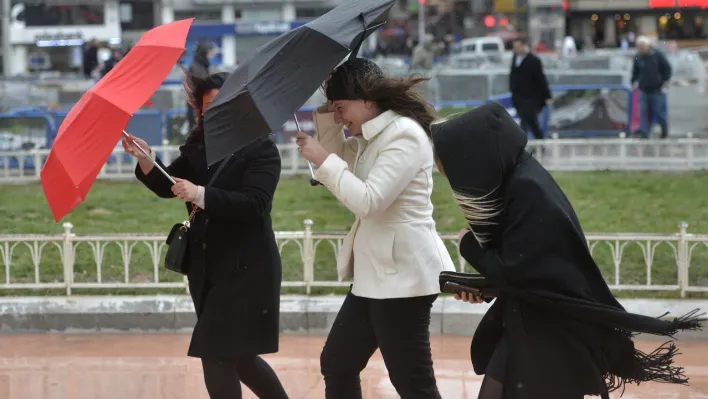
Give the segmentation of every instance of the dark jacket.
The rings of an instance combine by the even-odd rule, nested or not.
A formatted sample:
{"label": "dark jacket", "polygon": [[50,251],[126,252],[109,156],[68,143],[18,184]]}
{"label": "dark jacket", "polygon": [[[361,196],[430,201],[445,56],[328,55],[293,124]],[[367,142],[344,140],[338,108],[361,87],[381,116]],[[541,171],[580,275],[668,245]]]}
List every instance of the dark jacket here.
{"label": "dark jacket", "polygon": [[637,54],[634,59],[631,81],[632,84],[638,83],[639,89],[644,92],[651,93],[660,91],[663,85],[671,79],[672,75],[672,69],[670,64],[662,52],[652,48],[647,55]]}
{"label": "dark jacket", "polygon": [[671,336],[681,329],[697,329],[701,323],[691,316],[667,321],[626,312],[612,294],[591,255],[582,229],[571,204],[549,173],[526,150],[527,136],[501,105],[487,104],[456,118],[434,126],[433,138],[438,157],[453,189],[495,210],[482,219],[470,219],[471,229],[488,240],[482,245],[472,233],[464,235],[460,244],[460,254],[477,270],[502,292],[479,324],[471,346],[471,356],[474,369],[478,374],[484,374],[500,339],[506,337],[509,349],[504,387],[514,387],[503,397],[518,399],[563,399],[604,394],[629,382],[657,381],[683,383],[687,381],[681,368],[673,365],[674,344],[665,344],[660,351],[646,355],[635,349],[632,337],[637,332]]}
{"label": "dark jacket", "polygon": [[117,64],[120,60],[114,57],[109,58],[104,64],[104,66],[101,72],[102,77],[108,74]]}
{"label": "dark jacket", "polygon": [[522,104],[527,107],[532,106],[539,110],[543,108],[547,100],[552,98],[549,86],[543,68],[541,60],[532,53],[528,53],[518,67],[516,65],[516,59],[517,55],[513,55],[509,79],[509,90],[512,95],[512,100],[518,109],[518,104]]}
{"label": "dark jacket", "polygon": [[[278,149],[271,139],[263,139],[248,145],[233,156],[212,185],[205,188],[205,209],[197,213],[191,224],[189,248],[191,267],[188,275],[190,292],[195,306],[198,320],[194,330],[188,354],[195,357],[216,358],[232,358],[248,355],[278,352],[280,286],[282,275],[280,255],[275,239],[270,215],[274,193],[280,177],[281,163]],[[203,140],[190,136],[186,144],[180,148],[181,155],[165,169],[170,175],[185,179],[197,185],[206,186],[219,164],[208,168]],[[136,169],[136,177],[160,197],[172,199],[171,184],[155,167],[145,176],[138,165]],[[165,232],[172,226],[164,226]]]}
{"label": "dark jacket", "polygon": [[91,74],[96,68],[99,64],[98,59],[98,47],[88,46],[90,47],[86,48],[83,54],[83,73],[87,78],[91,78]]}

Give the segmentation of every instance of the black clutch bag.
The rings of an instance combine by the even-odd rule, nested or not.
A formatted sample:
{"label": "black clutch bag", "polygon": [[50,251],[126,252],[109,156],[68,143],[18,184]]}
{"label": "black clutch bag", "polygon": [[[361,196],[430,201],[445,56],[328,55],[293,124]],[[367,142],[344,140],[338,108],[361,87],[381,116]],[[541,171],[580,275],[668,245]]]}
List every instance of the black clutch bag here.
{"label": "black clutch bag", "polygon": [[189,239],[189,232],[190,224],[194,216],[198,209],[196,205],[192,205],[193,207],[188,220],[174,225],[167,237],[166,242],[168,247],[165,259],[165,267],[169,270],[185,275],[189,273],[190,264],[188,251]]}
{"label": "black clutch bag", "polygon": [[440,272],[439,279],[440,288],[443,293],[455,293],[467,292],[479,295],[480,294],[485,298],[494,298],[498,296],[499,292],[497,288],[492,286],[488,280],[480,274],[453,272]]}

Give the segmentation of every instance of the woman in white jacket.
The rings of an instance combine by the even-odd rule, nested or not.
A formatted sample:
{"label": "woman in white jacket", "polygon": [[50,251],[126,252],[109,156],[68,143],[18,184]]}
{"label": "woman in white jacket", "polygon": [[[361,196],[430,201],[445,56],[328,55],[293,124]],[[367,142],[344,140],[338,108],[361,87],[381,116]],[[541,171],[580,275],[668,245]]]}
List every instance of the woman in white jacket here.
{"label": "woman in white jacket", "polygon": [[[431,199],[434,158],[428,132],[435,113],[414,88],[425,78],[387,78],[372,61],[354,58],[348,61],[334,71],[325,88],[328,104],[315,111],[316,139],[300,132],[296,141],[303,156],[320,167],[314,177],[326,186],[357,218],[345,239],[337,260],[339,279],[352,278],[353,284],[332,327],[321,356],[321,370],[325,381],[327,398],[345,399],[362,397],[359,375],[376,349],[380,349],[392,383],[402,399],[425,398],[440,398],[434,375],[429,336],[431,306],[439,293],[438,275],[442,270],[454,270],[454,264],[436,230]],[[353,137],[345,138],[343,127],[348,129]]]}

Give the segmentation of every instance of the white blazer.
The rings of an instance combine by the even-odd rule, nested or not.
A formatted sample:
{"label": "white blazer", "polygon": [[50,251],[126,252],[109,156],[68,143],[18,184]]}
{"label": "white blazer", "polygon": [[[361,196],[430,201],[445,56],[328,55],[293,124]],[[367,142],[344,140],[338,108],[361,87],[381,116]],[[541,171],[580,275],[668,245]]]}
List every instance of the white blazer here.
{"label": "white blazer", "polygon": [[321,107],[314,115],[318,141],[331,153],[316,172],[315,178],[325,186],[356,216],[356,220],[343,242],[337,261],[339,279],[353,278],[352,293],[357,296],[378,299],[414,297],[440,293],[438,278],[441,271],[455,270],[454,264],[443,242],[436,231],[431,198],[433,187],[432,175],[434,162],[432,146],[423,128],[416,122],[393,111],[387,111],[362,125],[362,136],[345,138],[342,125],[334,122],[334,113],[326,113]]}

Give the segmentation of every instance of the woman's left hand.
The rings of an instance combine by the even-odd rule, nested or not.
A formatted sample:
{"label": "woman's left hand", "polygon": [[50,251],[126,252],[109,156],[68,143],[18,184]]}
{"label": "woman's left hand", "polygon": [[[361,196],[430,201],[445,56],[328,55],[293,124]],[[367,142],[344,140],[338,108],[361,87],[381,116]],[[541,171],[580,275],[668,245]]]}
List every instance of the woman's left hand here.
{"label": "woman's left hand", "polygon": [[198,190],[198,187],[192,183],[186,180],[174,177],[173,178],[177,183],[173,185],[171,189],[175,196],[179,198],[185,202],[193,202],[196,198]]}
{"label": "woman's left hand", "polygon": [[462,239],[466,234],[470,232],[470,230],[469,228],[465,228],[465,229],[460,230],[458,237],[458,248],[460,244]]}
{"label": "woman's left hand", "polygon": [[296,135],[296,142],[299,148],[298,149],[305,159],[317,165],[321,165],[330,154],[317,140],[307,134],[299,131]]}

